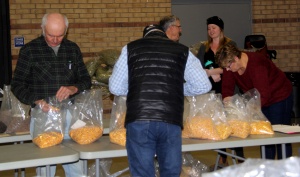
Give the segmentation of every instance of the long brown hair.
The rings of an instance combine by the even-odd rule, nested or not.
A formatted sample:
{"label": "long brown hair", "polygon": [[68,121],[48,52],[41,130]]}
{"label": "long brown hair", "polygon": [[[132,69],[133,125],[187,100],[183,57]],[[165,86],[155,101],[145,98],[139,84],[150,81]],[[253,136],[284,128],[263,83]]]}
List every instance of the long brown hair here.
{"label": "long brown hair", "polygon": [[[232,40],[224,35],[224,30],[221,29],[220,33],[220,37],[219,46],[217,50],[217,51],[223,46],[231,41]],[[207,34],[207,38],[208,40],[204,42],[205,48],[205,52],[209,52],[208,51],[210,48],[210,44],[212,44],[213,39],[210,37],[208,33]]]}

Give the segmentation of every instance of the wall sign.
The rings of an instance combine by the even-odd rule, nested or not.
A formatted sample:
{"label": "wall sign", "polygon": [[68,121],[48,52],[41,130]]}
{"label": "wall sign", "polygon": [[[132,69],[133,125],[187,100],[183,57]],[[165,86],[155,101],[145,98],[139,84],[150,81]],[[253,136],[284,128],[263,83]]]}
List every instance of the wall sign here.
{"label": "wall sign", "polygon": [[17,36],[19,37],[15,37],[14,40],[14,46],[16,47],[20,47],[24,46],[25,41],[23,36]]}

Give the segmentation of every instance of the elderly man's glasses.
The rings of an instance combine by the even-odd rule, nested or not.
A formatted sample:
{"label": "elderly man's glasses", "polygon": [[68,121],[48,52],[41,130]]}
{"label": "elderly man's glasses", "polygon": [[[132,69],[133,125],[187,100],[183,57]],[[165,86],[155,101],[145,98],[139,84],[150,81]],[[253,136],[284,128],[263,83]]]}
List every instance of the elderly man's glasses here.
{"label": "elderly man's glasses", "polygon": [[181,25],[171,25],[179,28],[181,28]]}

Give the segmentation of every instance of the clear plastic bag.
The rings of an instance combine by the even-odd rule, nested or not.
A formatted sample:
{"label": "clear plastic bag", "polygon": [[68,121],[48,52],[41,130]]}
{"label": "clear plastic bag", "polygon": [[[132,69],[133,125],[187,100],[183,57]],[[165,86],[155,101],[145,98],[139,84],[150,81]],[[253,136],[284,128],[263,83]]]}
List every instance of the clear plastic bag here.
{"label": "clear plastic bag", "polygon": [[182,169],[180,177],[201,177],[202,173],[207,172],[208,172],[209,169],[208,166],[196,159],[188,152],[184,152],[183,154],[182,152]]}
{"label": "clear plastic bag", "polygon": [[[99,176],[104,177],[116,177],[124,173],[130,169],[128,167],[122,170],[116,172],[112,174],[111,175],[110,170],[112,163],[112,159],[100,159],[99,162]],[[96,164],[94,163],[89,167],[88,172],[88,176],[91,177],[96,177]]]}
{"label": "clear plastic bag", "polygon": [[229,137],[232,131],[230,127],[226,121],[226,117],[223,106],[220,94],[210,93],[189,97],[190,107],[190,113],[186,123],[188,128],[190,138],[196,138],[216,140],[220,140],[225,139]]}
{"label": "clear plastic bag", "polygon": [[0,110],[0,121],[3,122],[3,125],[0,133],[4,133],[6,131],[7,127],[10,123],[11,119],[11,107],[12,109],[10,95],[11,94],[10,87],[12,86],[8,85],[4,85],[3,96],[2,98],[2,102]]}
{"label": "clear plastic bag", "polygon": [[18,134],[25,133],[29,133],[30,118],[29,113],[30,109],[30,105],[26,105],[20,102],[14,95],[11,91],[10,89],[10,85],[5,85],[4,87],[2,105],[1,104],[0,115],[0,120],[7,127],[2,127],[2,130],[0,130],[0,134],[4,132],[10,134],[14,133]]}
{"label": "clear plastic bag", "polygon": [[242,138],[245,138],[249,136],[250,132],[250,118],[247,113],[245,102],[243,97],[237,94],[235,94],[235,95],[231,97],[231,100],[224,103],[225,113],[226,111],[227,120],[229,124],[232,129],[232,133],[231,136]]}
{"label": "clear plastic bag", "polygon": [[22,103],[11,93],[10,96],[12,106],[13,104],[11,111],[11,120],[8,126],[7,127],[6,133],[14,133],[18,134],[29,133],[30,119],[31,119],[29,113],[30,109],[30,105],[26,105]]}
{"label": "clear plastic bag", "polygon": [[102,94],[100,89],[90,89],[92,90],[87,90],[80,93],[74,97],[75,100],[73,105],[71,107],[71,114],[72,116],[69,130],[69,134],[72,139],[79,144],[88,144],[92,143],[98,139],[103,135],[103,111],[102,98]]}
{"label": "clear plastic bag", "polygon": [[249,90],[249,91],[242,95],[245,100],[247,115],[251,118],[250,123],[250,125],[251,129],[250,134],[274,134],[271,123],[270,122],[261,111],[261,103],[260,94],[256,88]]}
{"label": "clear plastic bag", "polygon": [[189,130],[187,126],[188,122],[187,123],[188,119],[190,110],[190,106],[191,107],[189,102],[188,97],[185,97],[184,102],[184,106],[183,121],[183,127],[182,134],[182,138],[189,138],[189,134],[190,134]]}
{"label": "clear plastic bag", "polygon": [[33,132],[32,136],[33,140],[32,140],[34,144],[41,148],[45,148],[49,147],[54,146],[61,143],[63,139],[64,125],[66,113],[66,109],[62,107],[61,103],[55,98],[57,97],[51,97],[47,99],[48,106],[49,104],[50,108],[50,109],[47,113],[42,110],[43,106],[37,105],[31,110],[31,117],[33,122],[34,120]]}
{"label": "clear plastic bag", "polygon": [[[183,152],[182,155],[182,167],[180,177],[201,177],[202,173],[208,172],[209,169],[207,165],[194,158],[189,152]],[[154,164],[155,162],[155,177],[160,177],[159,170],[159,165],[157,160],[155,158]]]}
{"label": "clear plastic bag", "polygon": [[114,99],[112,107],[111,117],[110,121],[109,134],[110,142],[120,145],[125,146],[126,144],[126,134],[125,123],[126,109],[127,111],[126,103],[126,99],[128,99],[124,96],[115,96]]}
{"label": "clear plastic bag", "polygon": [[230,166],[214,172],[202,174],[202,177],[232,177],[230,176],[237,177],[300,177],[300,158],[298,157],[290,157],[290,158],[279,160],[254,159],[252,159],[248,158],[244,163],[237,165]]}

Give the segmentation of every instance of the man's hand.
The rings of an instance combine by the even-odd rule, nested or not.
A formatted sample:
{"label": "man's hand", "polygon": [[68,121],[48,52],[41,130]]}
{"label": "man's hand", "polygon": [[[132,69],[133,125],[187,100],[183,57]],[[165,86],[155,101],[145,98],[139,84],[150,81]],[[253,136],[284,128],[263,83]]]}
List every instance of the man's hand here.
{"label": "man's hand", "polygon": [[42,99],[43,100],[39,100],[35,101],[35,104],[39,106],[42,110],[44,112],[48,112],[50,110],[50,106],[51,105],[47,104],[47,102]]}
{"label": "man's hand", "polygon": [[60,102],[68,98],[70,97],[68,96],[74,95],[76,92],[77,94],[78,88],[74,86],[61,86],[59,90],[57,91],[56,96],[56,97]]}

